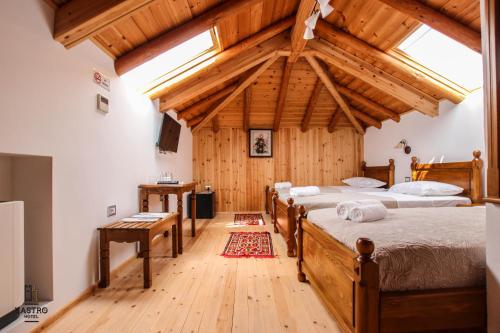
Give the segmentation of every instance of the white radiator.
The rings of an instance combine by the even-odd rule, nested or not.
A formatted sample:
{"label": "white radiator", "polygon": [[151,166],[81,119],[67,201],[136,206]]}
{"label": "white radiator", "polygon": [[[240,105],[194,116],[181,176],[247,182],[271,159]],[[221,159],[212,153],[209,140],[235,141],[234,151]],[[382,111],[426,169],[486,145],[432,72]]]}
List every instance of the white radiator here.
{"label": "white radiator", "polygon": [[24,273],[24,203],[19,201],[0,203],[0,270],[2,273],[0,275],[0,327],[6,325],[10,321],[17,318],[18,312],[18,308],[22,306],[24,302],[24,286],[25,282]]}

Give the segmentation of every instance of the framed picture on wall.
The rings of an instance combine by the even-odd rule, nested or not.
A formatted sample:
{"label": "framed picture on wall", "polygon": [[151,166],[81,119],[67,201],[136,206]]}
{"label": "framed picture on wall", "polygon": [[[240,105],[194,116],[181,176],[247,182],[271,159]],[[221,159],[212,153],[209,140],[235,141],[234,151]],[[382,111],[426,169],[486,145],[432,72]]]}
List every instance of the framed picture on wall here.
{"label": "framed picture on wall", "polygon": [[272,143],[273,137],[273,129],[249,129],[249,157],[268,158],[272,157],[273,141]]}

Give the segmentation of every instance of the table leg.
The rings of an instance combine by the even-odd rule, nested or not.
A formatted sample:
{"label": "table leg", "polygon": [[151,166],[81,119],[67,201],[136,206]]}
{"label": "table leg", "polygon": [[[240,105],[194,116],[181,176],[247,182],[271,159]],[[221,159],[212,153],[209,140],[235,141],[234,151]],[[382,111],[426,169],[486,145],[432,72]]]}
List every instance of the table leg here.
{"label": "table leg", "polygon": [[194,188],[191,193],[191,236],[194,237],[195,237],[196,233],[196,224],[195,226],[196,218],[196,191]]}
{"label": "table leg", "polygon": [[150,241],[149,237],[144,236],[142,241],[141,242],[141,248],[143,249],[142,254],[143,252],[143,266],[144,284],[144,288],[150,288],[152,284],[152,279],[151,260]]}
{"label": "table leg", "polygon": [[148,212],[149,210],[149,196],[147,192],[143,190],[141,190],[140,195],[141,198],[140,209],[141,212]]}
{"label": "table leg", "polygon": [[175,258],[178,256],[178,252],[177,235],[177,227],[174,223],[172,226],[172,257]]}
{"label": "table leg", "polygon": [[168,193],[167,195],[163,195],[163,212],[169,212],[169,200]]}
{"label": "table leg", "polygon": [[106,237],[105,231],[101,231],[100,234],[100,276],[99,287],[104,288],[108,287],[110,283],[110,261],[109,242]]}
{"label": "table leg", "polygon": [[183,231],[182,227],[183,219],[183,193],[177,193],[177,197],[178,217],[177,225],[178,243],[178,253],[181,254],[183,253]]}

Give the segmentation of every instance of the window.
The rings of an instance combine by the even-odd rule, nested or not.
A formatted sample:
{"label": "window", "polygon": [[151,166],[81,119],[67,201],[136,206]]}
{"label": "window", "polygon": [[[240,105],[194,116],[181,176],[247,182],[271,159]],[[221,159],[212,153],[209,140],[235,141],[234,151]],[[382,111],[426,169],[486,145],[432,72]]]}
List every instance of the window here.
{"label": "window", "polygon": [[135,88],[145,93],[158,85],[163,83],[198,64],[219,50],[219,45],[213,28],[204,32],[179,45],[126,73],[122,77],[126,83]]}
{"label": "window", "polygon": [[423,25],[398,46],[396,51],[402,52],[404,55],[408,56],[414,61],[442,77],[470,91],[474,90],[481,87],[483,82],[483,78],[482,55],[441,33],[425,25]]}

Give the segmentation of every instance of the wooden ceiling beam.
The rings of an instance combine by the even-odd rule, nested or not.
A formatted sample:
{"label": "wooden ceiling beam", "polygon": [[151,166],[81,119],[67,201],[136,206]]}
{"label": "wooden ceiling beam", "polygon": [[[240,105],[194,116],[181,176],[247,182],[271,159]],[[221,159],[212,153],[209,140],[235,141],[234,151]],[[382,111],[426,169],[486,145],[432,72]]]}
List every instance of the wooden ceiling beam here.
{"label": "wooden ceiling beam", "polygon": [[54,24],[54,31],[53,33],[54,39],[63,44],[66,48],[70,48],[91,37],[106,27],[127,16],[139,9],[153,2],[155,0],[95,0],[91,1],[85,0],[72,0],[57,9],[55,13]]}
{"label": "wooden ceiling beam", "polygon": [[307,55],[306,58],[309,63],[320,79],[335,100],[339,105],[341,109],[345,114],[354,127],[360,134],[364,134],[364,130],[356,119],[351,111],[349,106],[337,90],[331,80],[328,74],[318,61],[312,56]]}
{"label": "wooden ceiling beam", "polygon": [[368,125],[371,126],[381,129],[382,127],[382,123],[377,119],[376,119],[365,113],[356,109],[351,106],[351,111],[355,117],[363,122]]}
{"label": "wooden ceiling beam", "polygon": [[[237,84],[233,84],[228,86],[217,92],[199,101],[185,109],[181,111],[177,112],[177,120],[183,119],[187,119],[202,113],[202,111],[215,102],[228,95],[232,92],[237,88]],[[171,109],[162,109],[160,104],[160,112],[166,112]]]}
{"label": "wooden ceiling beam", "polygon": [[338,106],[333,113],[331,117],[330,121],[328,125],[328,131],[329,133],[333,133],[337,125],[338,121],[340,117],[341,111],[340,113]]}
{"label": "wooden ceiling beam", "polygon": [[294,62],[286,61],[283,71],[278,99],[273,127],[273,129],[275,132],[279,130],[282,116],[286,100],[291,73],[293,68]]}
{"label": "wooden ceiling beam", "polygon": [[322,81],[318,78],[315,85],[307,106],[306,111],[305,111],[301,125],[301,131],[303,132],[307,132],[312,116],[313,112],[318,100],[323,87]]}
{"label": "wooden ceiling beam", "polygon": [[348,46],[357,52],[363,53],[384,65],[396,71],[406,75],[436,91],[455,104],[462,102],[465,98],[467,93],[464,89],[450,82],[450,86],[436,79],[424,72],[418,69],[413,67],[397,58],[372,46],[366,42],[348,33],[336,28],[335,26],[323,20],[318,20],[315,31],[318,36],[332,43],[340,43]]}
{"label": "wooden ceiling beam", "polygon": [[324,61],[331,64],[345,72],[375,87],[381,91],[403,102],[409,106],[422,113],[433,117],[438,115],[438,101],[434,98],[419,90],[407,83],[374,66],[360,58],[353,55],[330,43],[313,40],[309,42],[309,46],[317,51],[312,53]]}
{"label": "wooden ceiling beam", "polygon": [[212,110],[207,113],[202,121],[192,130],[193,134],[197,132],[222,110],[237,96],[242,92],[251,84],[266,70],[281,56],[279,55],[275,55],[269,59],[256,70],[247,77],[236,89]]}
{"label": "wooden ceiling beam", "polygon": [[173,29],[168,31],[130,51],[118,58],[115,62],[115,70],[119,76],[142,64],[158,56],[176,46],[215,26],[224,19],[235,16],[243,10],[255,4],[262,2],[264,0],[234,0],[227,1],[209,10],[181,25]]}
{"label": "wooden ceiling beam", "polygon": [[[234,77],[253,67],[258,64],[248,63],[264,56],[268,56],[277,50],[284,49],[289,47],[289,41],[285,33],[279,34],[278,32],[290,24],[289,20],[285,20],[243,41],[215,56],[206,60],[184,73],[156,87],[148,93],[151,99],[161,98],[162,101],[174,94],[188,90],[194,85],[203,80],[213,81],[214,76],[223,76],[234,71],[235,73]],[[179,104],[171,103],[167,103],[170,107],[174,107]],[[265,33],[271,31],[275,35],[271,38],[267,38],[272,35]],[[200,91],[197,86],[195,92]],[[210,89],[202,90],[205,92]]]}
{"label": "wooden ceiling beam", "polygon": [[355,91],[343,86],[337,84],[336,86],[338,90],[341,94],[349,99],[362,105],[367,108],[393,120],[399,123],[400,119],[400,115],[397,113],[389,109],[382,105],[377,103],[366,97],[360,94]]}
{"label": "wooden ceiling beam", "polygon": [[248,70],[256,66],[277,55],[288,56],[290,51],[275,51],[289,45],[285,37],[280,35],[249,50],[240,56],[227,61],[219,65],[207,64],[205,70],[199,70],[196,74],[182,80],[176,84],[172,84],[163,88],[161,92],[160,104],[162,109],[166,109],[173,108],[190,100],[212,89],[225,82],[242,74]]}
{"label": "wooden ceiling beam", "polygon": [[218,133],[220,129],[220,125],[219,116],[218,114],[214,116],[212,120],[212,129],[214,133]]}
{"label": "wooden ceiling beam", "polygon": [[303,36],[306,29],[305,21],[312,13],[316,6],[316,0],[301,0],[297,11],[296,18],[296,22],[292,30],[291,39],[292,52],[290,58],[289,56],[288,62],[294,62],[299,58],[300,54],[304,49],[307,43]]}
{"label": "wooden ceiling beam", "polygon": [[245,89],[244,96],[244,102],[243,113],[244,111],[243,118],[243,129],[246,133],[249,129],[250,125],[249,126],[250,120],[251,105],[252,95],[252,86],[250,85]]}
{"label": "wooden ceiling beam", "polygon": [[378,0],[402,13],[407,15],[461,43],[475,51],[481,53],[481,34],[440,12],[417,0]]}

